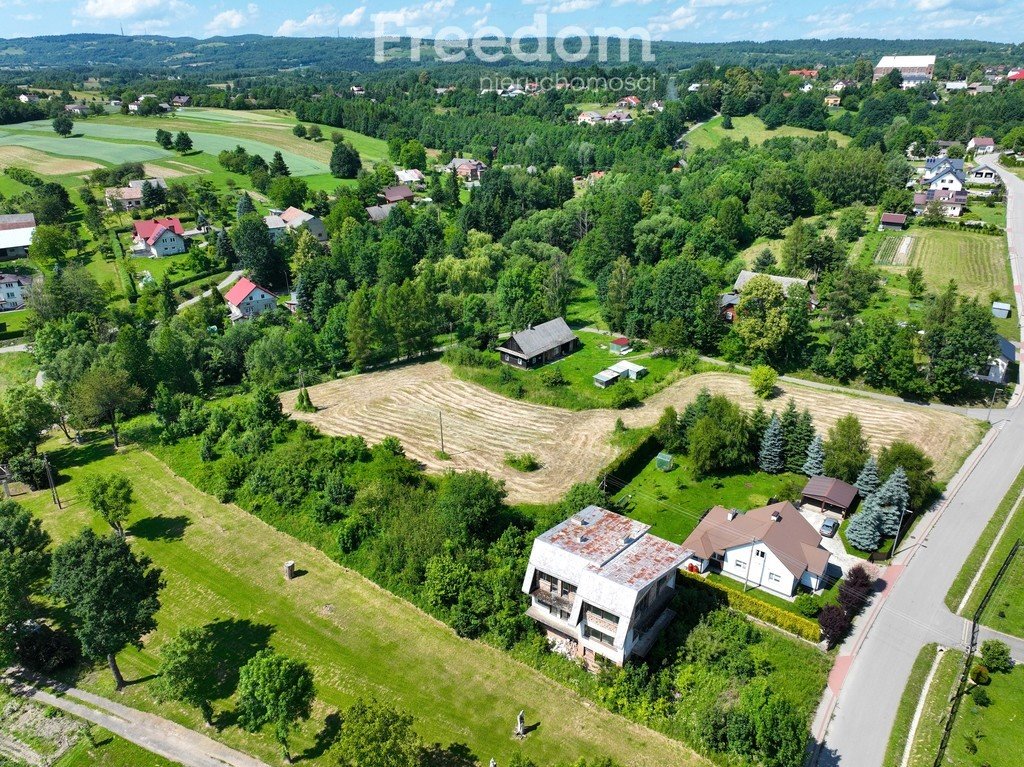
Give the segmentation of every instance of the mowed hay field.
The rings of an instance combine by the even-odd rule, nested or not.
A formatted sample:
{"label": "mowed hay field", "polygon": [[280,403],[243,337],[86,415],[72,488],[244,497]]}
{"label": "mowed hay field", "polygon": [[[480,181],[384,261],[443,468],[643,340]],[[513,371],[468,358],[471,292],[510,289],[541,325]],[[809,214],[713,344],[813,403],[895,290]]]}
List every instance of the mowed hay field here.
{"label": "mowed hay field", "polygon": [[[598,409],[576,412],[509,399],[475,384],[456,379],[445,364],[434,362],[340,379],[308,388],[317,413],[293,412],[297,391],[282,394],[283,406],[297,419],[309,421],[330,435],[360,434],[373,444],[389,434],[399,438],[409,456],[421,462],[431,471],[480,469],[506,481],[511,502],[548,503],[557,501],[573,483],[593,480],[619,451],[609,440],[619,417],[629,427],[652,426],[669,405],[680,411],[706,386],[714,394],[724,394],[749,410],[758,403],[746,376],[724,373],[705,373],[685,378],[649,398],[641,407],[629,410]],[[767,406],[782,409],[790,397],[813,413],[818,430],[823,433],[845,414],[856,413],[875,452],[898,438],[916,444],[934,459],[939,480],[948,479],[980,437],[977,423],[954,413],[839,394],[803,386],[783,384],[780,395]],[[522,473],[504,464],[507,453],[532,453],[542,465],[536,472]],[[443,420],[446,460],[436,457],[441,444],[439,420]]]}
{"label": "mowed hay field", "polygon": [[[1012,298],[1012,286],[1005,238],[966,231],[916,227],[906,236],[914,238],[908,261],[902,264],[897,260],[891,268],[904,269],[911,266],[923,269],[925,282],[930,290],[942,290],[950,280],[954,280],[963,294],[976,297],[985,302],[994,293],[1006,299]],[[893,237],[890,241],[905,239]]]}
{"label": "mowed hay field", "polygon": [[43,175],[57,175],[86,173],[101,167],[98,163],[86,160],[54,157],[43,152],[25,147],[19,146],[0,146],[0,168],[19,167]]}
{"label": "mowed hay field", "polygon": [[[737,141],[747,138],[753,144],[760,144],[771,138],[782,137],[815,138],[819,133],[808,129],[789,126],[781,126],[774,130],[767,129],[761,119],[752,115],[733,118],[733,129],[729,130],[722,127],[722,117],[715,117],[687,133],[684,138],[690,148],[702,147],[708,149],[715,147],[727,138]],[[829,131],[828,136],[842,146],[849,143],[850,138],[835,131]]]}

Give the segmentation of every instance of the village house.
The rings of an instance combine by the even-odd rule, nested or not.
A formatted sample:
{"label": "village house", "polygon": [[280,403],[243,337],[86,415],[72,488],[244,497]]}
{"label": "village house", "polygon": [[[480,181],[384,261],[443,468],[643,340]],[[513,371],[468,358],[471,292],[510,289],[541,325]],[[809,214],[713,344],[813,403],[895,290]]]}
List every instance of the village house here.
{"label": "village house", "polygon": [[804,279],[774,275],[763,274],[748,270],[741,270],[734,284],[732,291],[719,297],[719,311],[721,319],[730,322],[734,321],[737,307],[740,301],[742,292],[747,283],[756,277],[765,276],[781,287],[784,294],[788,297],[790,291],[796,284],[807,288],[810,293],[810,298],[808,309],[812,311],[817,308],[819,301],[816,295],[812,292],[810,282]]}
{"label": "village house", "polygon": [[908,218],[906,214],[902,214],[889,212],[886,212],[881,215],[879,226],[879,231],[891,230],[900,231],[906,228]]}
{"label": "village house", "polygon": [[627,112],[619,110],[614,110],[605,115],[604,122],[608,124],[613,124],[617,123],[622,124],[630,124],[633,120],[632,116]]}
{"label": "village house", "polygon": [[580,113],[577,119],[577,124],[597,125],[603,122],[604,118],[600,113],[592,110],[588,110]]}
{"label": "village house", "polygon": [[791,76],[797,76],[806,79],[817,79],[819,72],[817,69],[791,69],[788,74]]}
{"label": "village house", "polygon": [[711,508],[682,545],[691,552],[682,565],[693,573],[717,572],[742,582],[747,586],[759,588],[789,597],[795,594],[799,585],[816,592],[826,586],[830,555],[821,545],[821,536],[790,502],[784,501],[743,513],[720,506]]}
{"label": "village house", "polygon": [[229,309],[231,322],[235,322],[255,316],[274,309],[277,304],[277,295],[255,283],[243,276],[225,295],[225,300]]}
{"label": "village house", "polygon": [[922,177],[922,181],[930,181],[937,175],[945,172],[951,170],[963,172],[965,169],[965,163],[963,159],[957,158],[950,158],[943,156],[937,157],[926,157]]}
{"label": "village house", "polygon": [[988,154],[994,152],[996,147],[995,140],[991,137],[973,137],[968,143],[966,148],[968,152],[973,152],[976,154]]}
{"label": "village house", "polygon": [[847,89],[856,87],[856,81],[844,79],[840,79],[832,85],[832,90],[837,93],[840,93]]}
{"label": "village house", "polygon": [[1011,365],[1016,364],[1018,359],[1018,350],[1014,344],[1001,335],[997,335],[999,350],[998,354],[989,359],[985,367],[973,375],[975,379],[984,382],[996,384],[1004,384],[1008,382]]}
{"label": "village house", "polygon": [[185,253],[189,247],[179,218],[162,218],[164,219],[143,220],[134,222],[135,235],[132,250],[135,254],[147,254],[151,257],[158,257],[174,255]]}
{"label": "village house", "polygon": [[898,70],[903,78],[902,89],[912,88],[924,82],[932,81],[936,59],[935,55],[896,56],[883,56],[873,70],[873,83],[877,82],[894,70]]}
{"label": "village house", "polygon": [[37,103],[39,99],[38,95],[30,93],[20,93],[18,97],[19,101],[26,104],[33,103]]}
{"label": "village house", "polygon": [[527,615],[541,625],[550,641],[565,654],[582,659],[591,668],[595,668],[598,655],[620,666],[631,656],[644,657],[675,614],[668,606],[674,596],[678,568],[693,552],[649,533],[651,526],[593,505],[586,508],[534,539],[522,590],[531,597]]}
{"label": "village house", "polygon": [[839,107],[841,104],[841,97],[837,95],[830,95],[825,97],[824,101],[824,105],[830,108]]}
{"label": "village house", "polygon": [[390,186],[383,189],[378,196],[382,198],[386,204],[396,204],[402,202],[413,203],[415,198],[413,191],[407,186],[403,184],[402,185]]}
{"label": "village house", "polygon": [[454,171],[460,178],[466,181],[478,181],[487,169],[487,165],[481,161],[470,158],[453,158],[448,164],[444,166],[444,170],[448,172]]}
{"label": "village house", "polygon": [[641,106],[642,102],[636,95],[628,95],[619,100],[616,105],[618,107],[628,109],[637,108]]}
{"label": "village house", "polygon": [[394,208],[397,207],[397,204],[385,204],[366,207],[365,210],[371,222],[378,223],[386,219]]}
{"label": "village house", "polygon": [[1001,179],[997,171],[992,166],[981,165],[971,170],[966,177],[969,184],[980,185],[996,185],[1001,183]]}
{"label": "village house", "polygon": [[425,182],[425,177],[422,171],[414,168],[412,169],[396,169],[396,176],[399,183],[414,188],[422,188]]}
{"label": "village house", "polygon": [[0,276],[0,312],[25,308],[24,296],[26,289],[31,286],[31,279],[25,276],[3,272]]}
{"label": "village house", "polygon": [[581,345],[578,338],[569,327],[563,318],[559,317],[513,334],[497,348],[502,362],[514,366],[530,368],[545,364],[565,356],[577,350]]}
{"label": "village house", "polygon": [[275,243],[288,231],[298,231],[304,229],[309,231],[317,241],[323,244],[328,241],[328,235],[320,218],[293,206],[282,211],[273,209],[268,215],[264,217],[264,221]]}
{"label": "village house", "polygon": [[0,215],[0,260],[6,260],[26,257],[32,240],[36,225],[34,214],[30,213]]}
{"label": "village house", "polygon": [[954,168],[947,168],[935,174],[927,183],[929,190],[946,190],[959,191],[964,189],[966,185],[966,174],[962,169],[958,170]]}
{"label": "village house", "polygon": [[967,191],[939,190],[928,190],[914,194],[914,215],[923,215],[933,202],[941,206],[943,215],[949,217],[958,217],[962,216],[967,205],[968,195]]}
{"label": "village house", "polygon": [[81,117],[89,115],[89,106],[82,104],[68,104],[64,106],[64,111],[72,115]]}
{"label": "village house", "polygon": [[166,190],[168,186],[163,178],[155,177],[151,178],[130,181],[126,187],[112,187],[104,189],[104,200],[109,210],[113,211],[117,209],[128,210],[142,208],[143,191],[146,184]]}
{"label": "village house", "polygon": [[191,103],[191,97],[187,95],[174,95],[169,103],[176,108],[184,107],[188,107]]}

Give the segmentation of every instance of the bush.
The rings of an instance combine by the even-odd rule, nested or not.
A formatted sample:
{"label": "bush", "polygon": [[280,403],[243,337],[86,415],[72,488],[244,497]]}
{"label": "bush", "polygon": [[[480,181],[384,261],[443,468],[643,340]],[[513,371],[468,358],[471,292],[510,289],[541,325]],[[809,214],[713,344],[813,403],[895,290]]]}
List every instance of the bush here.
{"label": "bush", "polygon": [[625,409],[635,407],[640,404],[640,399],[632,385],[624,381],[614,387],[612,395],[612,405],[617,409]]}
{"label": "bush", "polygon": [[557,367],[552,367],[542,371],[540,377],[543,384],[550,387],[566,385],[568,382],[562,372],[561,368]]}
{"label": "bush", "polygon": [[72,666],[80,660],[80,648],[75,638],[62,630],[56,630],[45,624],[29,624],[19,641],[17,647],[17,655],[21,664],[33,670],[48,674]]}
{"label": "bush", "polygon": [[504,461],[505,464],[521,472],[532,472],[539,469],[541,465],[535,456],[530,453],[526,453],[518,455],[510,453],[506,453]]}
{"label": "bush", "polygon": [[871,577],[861,565],[857,565],[848,572],[846,578],[839,586],[838,600],[848,617],[852,618],[858,614],[863,607],[871,593],[873,582]]}
{"label": "bush", "polygon": [[500,362],[480,351],[464,345],[457,345],[446,350],[442,356],[442,360],[448,364],[455,366],[492,368],[497,366]]}
{"label": "bush", "polygon": [[971,692],[971,696],[976,705],[983,707],[987,707],[991,702],[991,698],[986,689],[980,686],[976,686]]}
{"label": "bush", "polygon": [[978,664],[973,667],[970,673],[970,677],[973,682],[978,685],[988,685],[991,680],[990,674],[988,668],[982,664]]}
{"label": "bush", "polygon": [[1014,664],[1011,655],[1009,646],[1005,643],[999,640],[985,640],[981,646],[981,657],[983,665],[991,672],[1002,673],[1009,673],[1012,669]]}
{"label": "bush", "polygon": [[794,605],[801,614],[808,618],[815,618],[821,610],[821,599],[815,595],[806,593],[802,593],[795,598]]}
{"label": "bush", "polygon": [[830,648],[839,644],[846,636],[850,627],[850,620],[842,608],[836,605],[827,605],[819,612],[818,621],[822,634]]}
{"label": "bush", "polygon": [[772,367],[765,365],[759,365],[752,368],[749,375],[751,385],[756,395],[762,399],[767,399],[773,394],[778,378],[778,374]]}

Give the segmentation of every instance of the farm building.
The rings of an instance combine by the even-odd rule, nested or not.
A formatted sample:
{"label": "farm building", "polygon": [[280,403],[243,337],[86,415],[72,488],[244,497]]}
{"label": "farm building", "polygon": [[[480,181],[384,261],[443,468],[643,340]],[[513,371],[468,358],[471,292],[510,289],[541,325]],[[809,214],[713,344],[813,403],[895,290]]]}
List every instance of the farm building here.
{"label": "farm building", "polygon": [[921,83],[932,80],[936,59],[935,55],[918,55],[906,56],[888,55],[881,58],[873,71],[873,82],[877,82],[894,70],[898,70],[902,78],[902,89],[909,89]]}
{"label": "farm building", "polygon": [[807,504],[818,507],[824,512],[833,512],[845,516],[851,511],[856,501],[858,494],[857,488],[841,480],[825,476],[811,476],[802,492],[802,504]]}
{"label": "farm building", "polygon": [[991,310],[993,317],[1005,319],[1011,317],[1012,308],[1009,303],[1001,302],[992,302]]}
{"label": "farm building", "polygon": [[717,572],[743,582],[747,585],[789,596],[795,594],[798,584],[817,591],[825,586],[830,554],[821,545],[821,537],[790,502],[781,502],[741,513],[718,505],[709,511],[682,545],[691,551],[683,566],[694,573]]}
{"label": "farm building", "polygon": [[104,198],[106,206],[112,211],[117,209],[130,210],[142,207],[143,201],[143,191],[146,185],[156,188],[167,189],[166,181],[162,178],[156,177],[129,181],[126,187],[113,187],[104,189]]}
{"label": "farm building", "polygon": [[380,205],[370,206],[365,208],[370,221],[376,223],[385,220],[389,215],[392,209],[396,208],[396,204],[386,204],[384,205]]}
{"label": "farm building", "polygon": [[632,362],[626,361],[620,361],[600,372],[593,377],[595,385],[601,388],[606,388],[621,379],[638,380],[646,376],[648,372],[647,368]]}
{"label": "farm building", "polygon": [[414,193],[406,184],[401,184],[396,186],[390,186],[383,189],[379,196],[383,199],[386,204],[390,204],[402,202],[407,202],[412,203],[414,200]]}
{"label": "farm building", "polygon": [[734,283],[733,294],[742,294],[743,289],[748,282],[757,277],[766,276],[773,282],[779,285],[787,296],[790,290],[796,285],[800,285],[809,289],[809,281],[804,279],[774,275],[768,275],[748,270],[742,270]]}
{"label": "farm building", "polygon": [[36,223],[34,214],[30,213],[0,215],[0,260],[26,257],[35,229]]}
{"label": "farm building", "polygon": [[224,296],[230,312],[230,319],[234,322],[254,316],[275,308],[277,303],[277,295],[254,283],[244,276]]}
{"label": "farm building", "polygon": [[532,600],[526,615],[541,625],[550,639],[562,644],[566,654],[581,658],[590,668],[595,668],[598,655],[620,665],[631,656],[644,656],[675,613],[667,607],[674,596],[678,567],[693,553],[676,544],[649,534],[650,526],[592,504],[538,537],[534,541],[522,589]]}
{"label": "farm building", "polygon": [[891,213],[883,213],[879,225],[879,230],[902,230],[906,227],[907,217],[905,214]]}
{"label": "farm building", "polygon": [[618,374],[608,369],[601,371],[593,376],[594,384],[599,388],[607,388],[615,383],[619,378]]}
{"label": "farm building", "polygon": [[580,342],[563,318],[559,317],[536,326],[512,334],[498,349],[502,362],[521,367],[535,367],[558,359],[571,353],[580,347]]}
{"label": "farm building", "polygon": [[609,344],[609,349],[612,354],[626,354],[630,349],[630,343],[628,338],[620,336],[612,339]]}

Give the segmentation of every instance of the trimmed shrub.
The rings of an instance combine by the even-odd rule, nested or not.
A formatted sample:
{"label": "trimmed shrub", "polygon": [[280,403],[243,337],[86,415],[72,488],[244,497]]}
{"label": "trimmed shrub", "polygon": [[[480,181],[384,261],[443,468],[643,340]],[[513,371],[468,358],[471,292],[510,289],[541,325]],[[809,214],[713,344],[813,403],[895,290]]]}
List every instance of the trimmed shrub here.
{"label": "trimmed shrub", "polygon": [[821,603],[820,598],[815,595],[803,593],[797,596],[794,601],[794,605],[801,614],[808,618],[815,618],[821,610]]}
{"label": "trimmed shrub", "polygon": [[973,682],[978,685],[988,685],[991,680],[989,670],[986,666],[979,664],[973,667],[970,673],[970,677]]}
{"label": "trimmed shrub", "polygon": [[991,698],[986,689],[981,686],[977,686],[971,690],[971,696],[976,705],[983,707],[987,707],[991,702]]}
{"label": "trimmed shrub", "polygon": [[843,609],[836,605],[827,605],[819,612],[818,621],[822,635],[828,643],[829,647],[833,647],[839,644],[846,636],[850,627],[850,620]]}
{"label": "trimmed shrub", "polygon": [[989,671],[997,673],[1007,673],[1011,671],[1014,665],[1010,652],[1009,646],[1005,643],[999,640],[985,640],[981,646],[981,655],[982,663]]}
{"label": "trimmed shrub", "polygon": [[531,472],[539,469],[541,465],[535,456],[530,453],[518,454],[506,453],[504,463],[512,468],[522,472]]}

